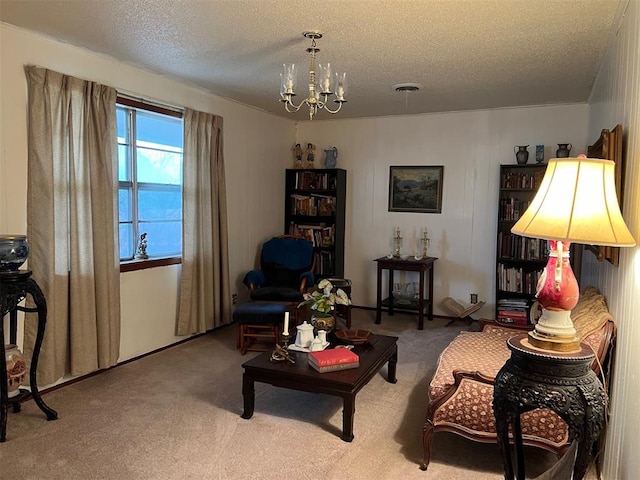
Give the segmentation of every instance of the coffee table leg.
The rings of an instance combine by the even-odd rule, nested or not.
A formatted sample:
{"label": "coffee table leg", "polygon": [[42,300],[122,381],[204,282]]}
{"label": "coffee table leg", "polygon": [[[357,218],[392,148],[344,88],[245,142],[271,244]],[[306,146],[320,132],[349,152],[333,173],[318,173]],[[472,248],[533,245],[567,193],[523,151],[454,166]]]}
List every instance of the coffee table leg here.
{"label": "coffee table leg", "polygon": [[341,438],[343,440],[346,442],[350,442],[354,439],[353,430],[354,425],[355,403],[355,394],[348,395],[343,398],[343,432]]}
{"label": "coffee table leg", "polygon": [[397,359],[397,347],[396,350],[389,360],[388,363],[388,372],[387,381],[394,384],[397,383],[396,373]]}
{"label": "coffee table leg", "polygon": [[243,386],[242,390],[244,402],[244,411],[241,417],[245,419],[249,419],[253,416],[255,401],[255,394],[254,383],[253,379],[244,374],[243,377]]}

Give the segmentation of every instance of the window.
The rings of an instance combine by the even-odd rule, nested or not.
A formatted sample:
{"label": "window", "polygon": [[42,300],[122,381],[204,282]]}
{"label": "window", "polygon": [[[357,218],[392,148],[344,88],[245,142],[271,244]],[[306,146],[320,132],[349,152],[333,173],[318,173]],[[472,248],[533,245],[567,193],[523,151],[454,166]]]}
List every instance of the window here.
{"label": "window", "polygon": [[119,216],[119,248],[121,261],[133,260],[136,256],[140,235],[145,234],[147,243],[146,252],[149,258],[180,257],[182,250],[182,172],[183,150],[183,127],[181,113],[131,100],[119,96],[116,108],[118,143]]}

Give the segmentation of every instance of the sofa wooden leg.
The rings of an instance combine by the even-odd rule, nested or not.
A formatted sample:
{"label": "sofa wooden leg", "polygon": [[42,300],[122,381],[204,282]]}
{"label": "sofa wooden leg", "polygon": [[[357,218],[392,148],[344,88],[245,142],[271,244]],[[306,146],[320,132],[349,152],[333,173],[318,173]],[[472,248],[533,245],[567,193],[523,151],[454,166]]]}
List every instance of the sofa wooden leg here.
{"label": "sofa wooden leg", "polygon": [[432,448],[432,444],[434,432],[434,427],[432,421],[428,418],[423,427],[423,444],[424,452],[423,461],[419,468],[426,471],[430,462]]}

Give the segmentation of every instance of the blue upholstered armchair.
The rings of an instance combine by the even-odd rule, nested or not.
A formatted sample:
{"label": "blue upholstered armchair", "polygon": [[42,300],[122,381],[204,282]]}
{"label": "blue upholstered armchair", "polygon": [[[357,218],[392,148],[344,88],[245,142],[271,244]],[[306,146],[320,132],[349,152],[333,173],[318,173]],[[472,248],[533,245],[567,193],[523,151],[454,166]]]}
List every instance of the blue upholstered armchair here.
{"label": "blue upholstered armchair", "polygon": [[296,304],[302,301],[307,288],[314,284],[313,265],[313,246],[308,240],[288,235],[274,237],[263,244],[261,255],[260,268],[248,272],[245,276],[243,282],[249,289],[252,301],[266,301]]}

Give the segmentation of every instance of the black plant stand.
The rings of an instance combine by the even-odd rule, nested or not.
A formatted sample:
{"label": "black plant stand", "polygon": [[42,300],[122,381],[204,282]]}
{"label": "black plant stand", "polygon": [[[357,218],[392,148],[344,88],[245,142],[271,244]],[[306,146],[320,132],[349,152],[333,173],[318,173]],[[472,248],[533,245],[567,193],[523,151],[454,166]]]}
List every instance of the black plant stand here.
{"label": "black plant stand", "polygon": [[[6,371],[6,363],[3,320],[6,314],[10,315],[9,326],[10,343],[16,344],[17,330],[17,311],[30,312],[37,312],[38,320],[37,333],[30,366],[30,390],[20,389],[20,393],[14,397],[8,399],[8,387],[5,372],[0,385],[0,442],[6,441],[7,411],[10,403],[15,413],[20,412],[20,401],[31,395],[38,406],[45,414],[48,420],[54,420],[58,418],[57,412],[46,405],[41,398],[37,385],[37,367],[40,350],[43,342],[45,330],[47,313],[46,300],[39,286],[31,276],[32,272],[28,270],[17,270],[15,271],[0,271],[0,337],[2,348],[0,355],[0,373]],[[22,307],[18,304],[30,294],[37,308]]]}
{"label": "black plant stand", "polygon": [[586,472],[593,448],[602,430],[607,400],[606,394],[591,365],[595,356],[587,344],[581,344],[581,350],[573,353],[549,352],[529,346],[526,334],[513,337],[506,342],[512,356],[500,370],[495,379],[493,403],[498,442],[502,454],[505,479],[512,480],[514,476],[511,456],[509,450],[509,424],[512,428],[516,452],[518,480],[524,480],[525,474],[520,414],[539,408],[548,408],[558,414],[568,425],[570,439],[578,442],[573,480],[581,480]]}

